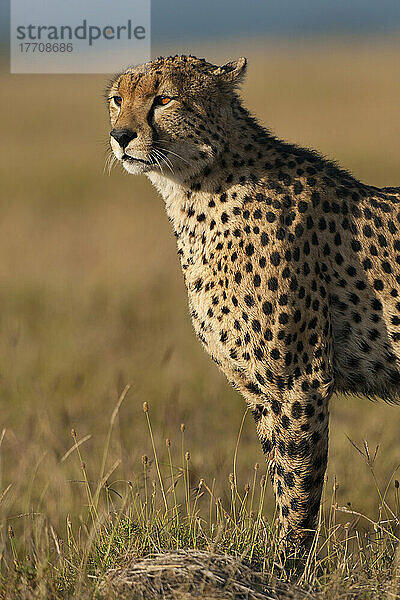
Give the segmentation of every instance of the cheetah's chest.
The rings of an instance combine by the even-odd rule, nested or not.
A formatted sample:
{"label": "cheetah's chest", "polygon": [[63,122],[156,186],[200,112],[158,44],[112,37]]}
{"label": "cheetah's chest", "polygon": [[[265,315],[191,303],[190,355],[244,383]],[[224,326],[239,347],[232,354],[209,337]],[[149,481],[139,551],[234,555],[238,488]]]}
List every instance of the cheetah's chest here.
{"label": "cheetah's chest", "polygon": [[196,334],[209,354],[231,380],[236,378],[235,374],[241,372],[244,366],[241,349],[242,342],[239,333],[234,329],[238,319],[233,309],[229,289],[229,283],[231,276],[223,256],[216,254],[212,245],[192,243],[190,246],[178,243],[178,247],[184,248],[180,254],[183,273],[187,290],[191,317]]}
{"label": "cheetah's chest", "polygon": [[[227,348],[224,337],[224,332],[233,328],[233,315],[226,305],[229,276],[223,236],[217,227],[210,227],[210,223],[200,218],[205,211],[209,201],[208,197],[204,198],[200,195],[194,199],[182,194],[174,188],[166,198],[167,213],[174,227],[180,261],[188,294],[190,312],[195,331],[205,348],[212,357],[229,376],[231,371],[238,366],[232,364],[232,352]],[[194,214],[194,205],[196,209],[197,219]]]}

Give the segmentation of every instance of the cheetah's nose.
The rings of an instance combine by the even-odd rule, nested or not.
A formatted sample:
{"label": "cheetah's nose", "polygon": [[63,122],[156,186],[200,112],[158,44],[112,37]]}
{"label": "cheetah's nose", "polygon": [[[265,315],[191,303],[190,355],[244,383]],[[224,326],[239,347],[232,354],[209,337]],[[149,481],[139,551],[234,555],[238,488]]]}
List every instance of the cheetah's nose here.
{"label": "cheetah's nose", "polygon": [[137,133],[127,128],[122,128],[120,129],[115,129],[111,130],[110,134],[120,145],[124,149],[129,143],[129,142],[137,137]]}

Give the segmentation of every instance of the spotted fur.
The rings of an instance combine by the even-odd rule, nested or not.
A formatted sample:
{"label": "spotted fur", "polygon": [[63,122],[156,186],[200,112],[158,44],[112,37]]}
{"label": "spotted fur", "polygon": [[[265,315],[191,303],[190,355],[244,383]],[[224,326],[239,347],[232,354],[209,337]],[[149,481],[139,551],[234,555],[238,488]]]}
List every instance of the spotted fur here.
{"label": "spotted fur", "polygon": [[[334,391],[354,393],[395,402],[399,399],[400,366],[400,188],[378,188],[364,184],[315,152],[282,142],[265,129],[244,108],[236,90],[246,68],[245,58],[219,67],[193,57],[175,56],[156,60],[116,76],[108,90],[113,131],[124,128],[136,134],[124,149],[112,138],[113,151],[130,173],[146,173],[162,195],[176,238],[195,331],[207,351],[250,406],[274,484],[278,512],[283,532],[298,539],[315,526],[327,462],[329,401]],[[164,108],[154,103],[154,98],[173,98]],[[113,106],[115,95],[122,99],[121,107]]]}

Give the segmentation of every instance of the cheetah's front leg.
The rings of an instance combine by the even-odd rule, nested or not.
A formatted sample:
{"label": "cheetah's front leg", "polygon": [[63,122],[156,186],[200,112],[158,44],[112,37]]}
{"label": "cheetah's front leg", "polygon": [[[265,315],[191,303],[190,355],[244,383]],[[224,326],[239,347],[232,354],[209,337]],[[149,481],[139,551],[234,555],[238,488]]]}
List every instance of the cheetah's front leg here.
{"label": "cheetah's front leg", "polygon": [[[290,540],[309,543],[312,537],[312,531],[315,527],[318,513],[327,462],[328,446],[328,411],[329,393],[324,394],[310,387],[308,392],[301,395],[298,400],[291,402],[282,402],[282,399],[272,401],[263,407],[261,405],[253,412],[263,449],[270,466],[270,474],[273,481],[279,522],[282,536]],[[308,385],[303,385],[303,389],[308,389]]]}

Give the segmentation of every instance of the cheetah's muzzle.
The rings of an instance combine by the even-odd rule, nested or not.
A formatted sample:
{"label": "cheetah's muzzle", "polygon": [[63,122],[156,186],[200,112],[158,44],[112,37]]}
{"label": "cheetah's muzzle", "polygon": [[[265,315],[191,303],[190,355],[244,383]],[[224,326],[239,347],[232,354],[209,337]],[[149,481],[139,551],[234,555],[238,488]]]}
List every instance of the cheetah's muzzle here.
{"label": "cheetah's muzzle", "polygon": [[[297,539],[305,537],[305,530],[315,527],[327,461],[328,443],[328,404],[334,390],[397,401],[399,397],[400,364],[400,188],[378,188],[366,185],[313,151],[284,143],[265,130],[243,107],[236,89],[246,69],[245,58],[220,67],[194,57],[176,56],[156,60],[116,76],[108,88],[112,128],[135,132],[123,151],[135,154],[138,148],[150,152],[148,176],[161,193],[175,234],[194,327],[203,345],[236,388],[242,393],[253,413],[261,443],[270,467],[282,531]],[[111,139],[117,159],[123,155]]]}

